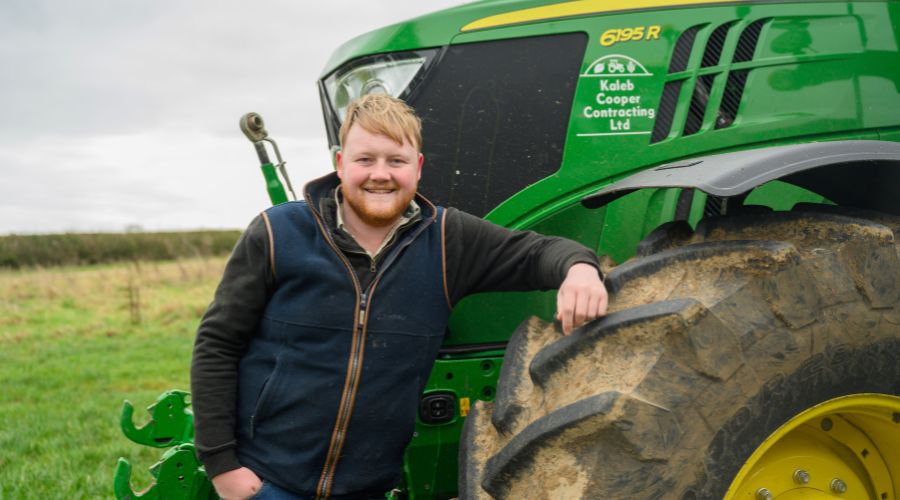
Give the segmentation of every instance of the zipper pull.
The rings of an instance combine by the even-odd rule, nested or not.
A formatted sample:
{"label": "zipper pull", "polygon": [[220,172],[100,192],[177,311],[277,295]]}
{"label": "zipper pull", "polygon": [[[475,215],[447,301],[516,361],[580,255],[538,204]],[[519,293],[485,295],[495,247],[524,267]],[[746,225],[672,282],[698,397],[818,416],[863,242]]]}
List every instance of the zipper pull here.
{"label": "zipper pull", "polygon": [[364,326],[366,317],[367,297],[367,293],[362,293],[360,299],[359,319],[358,326],[360,329]]}

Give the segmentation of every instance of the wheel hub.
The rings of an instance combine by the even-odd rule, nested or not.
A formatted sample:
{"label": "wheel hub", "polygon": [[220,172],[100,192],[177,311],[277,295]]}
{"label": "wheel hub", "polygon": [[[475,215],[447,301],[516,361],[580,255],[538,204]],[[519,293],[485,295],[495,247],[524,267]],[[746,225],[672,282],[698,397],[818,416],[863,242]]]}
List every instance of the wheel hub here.
{"label": "wheel hub", "polygon": [[896,498],[898,484],[892,478],[900,478],[900,398],[881,394],[860,394],[836,398],[807,409],[784,424],[764,441],[753,453],[736,476],[725,497],[731,499],[783,500],[817,498],[870,498],[887,500]]}

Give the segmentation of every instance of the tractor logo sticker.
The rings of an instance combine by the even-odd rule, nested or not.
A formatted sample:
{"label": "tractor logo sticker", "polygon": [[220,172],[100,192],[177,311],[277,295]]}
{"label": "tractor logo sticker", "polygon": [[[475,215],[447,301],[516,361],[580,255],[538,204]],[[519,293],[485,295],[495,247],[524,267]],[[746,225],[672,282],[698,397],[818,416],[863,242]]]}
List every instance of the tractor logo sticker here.
{"label": "tractor logo sticker", "polygon": [[644,107],[642,87],[643,77],[654,76],[640,62],[628,56],[617,54],[602,57],[594,61],[580,77],[589,80],[580,84],[589,87],[590,99],[581,107],[580,118],[582,132],[575,134],[580,137],[650,134],[656,113],[655,107]]}
{"label": "tractor logo sticker", "polygon": [[642,76],[652,76],[641,63],[632,58],[622,55],[608,55],[598,59],[591,64],[588,69],[582,76],[589,77]]}

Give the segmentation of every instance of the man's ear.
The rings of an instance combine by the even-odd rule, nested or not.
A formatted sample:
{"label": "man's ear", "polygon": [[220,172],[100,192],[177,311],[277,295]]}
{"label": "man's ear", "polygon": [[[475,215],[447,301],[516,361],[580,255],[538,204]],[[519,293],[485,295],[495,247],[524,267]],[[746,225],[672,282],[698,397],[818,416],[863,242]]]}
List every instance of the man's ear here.
{"label": "man's ear", "polygon": [[421,175],[422,169],[424,162],[424,155],[421,153],[419,153],[418,156],[417,178],[417,180],[421,180]]}
{"label": "man's ear", "polygon": [[342,175],[343,170],[342,163],[342,152],[339,150],[335,152],[335,165],[337,174],[340,179],[342,179]]}

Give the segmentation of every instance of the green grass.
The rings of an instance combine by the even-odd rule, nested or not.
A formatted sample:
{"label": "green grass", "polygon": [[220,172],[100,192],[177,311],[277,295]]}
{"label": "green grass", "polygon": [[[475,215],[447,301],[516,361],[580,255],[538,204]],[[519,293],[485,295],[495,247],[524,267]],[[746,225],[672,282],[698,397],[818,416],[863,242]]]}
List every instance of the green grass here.
{"label": "green grass", "polygon": [[123,437],[118,422],[124,398],[136,405],[134,421],[139,427],[149,419],[144,409],[168,388],[188,389],[190,353],[197,323],[210,300],[224,264],[224,258],[77,268],[63,268],[0,272],[0,479],[0,499],[41,498],[112,498],[112,477],[118,457],[126,457],[133,465],[132,487],[138,491],[152,481],[147,468],[160,458],[164,450],[140,446]]}

